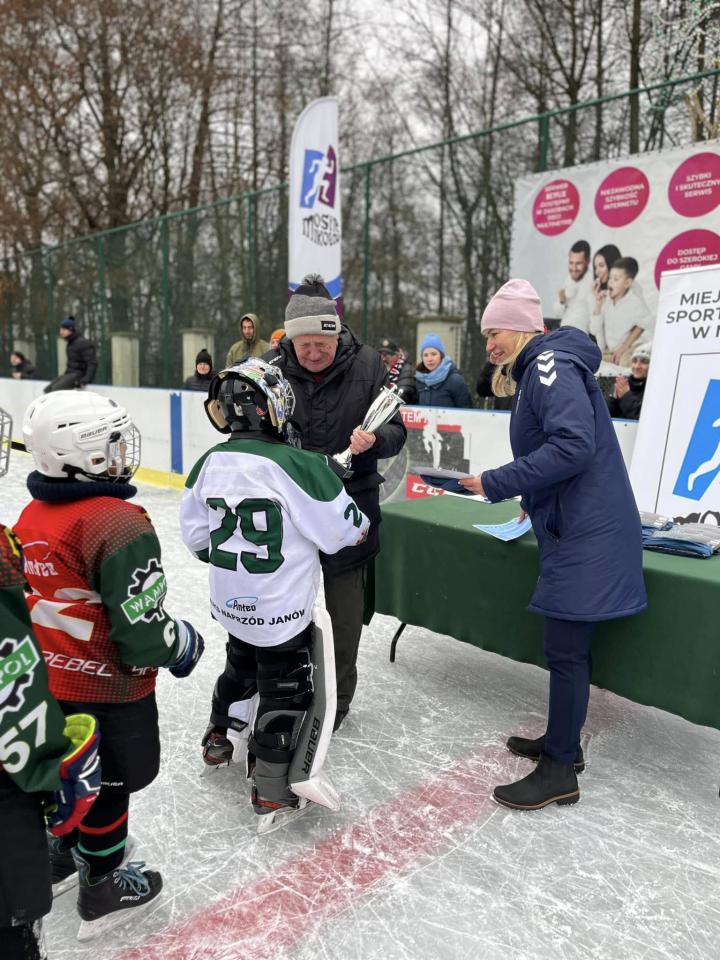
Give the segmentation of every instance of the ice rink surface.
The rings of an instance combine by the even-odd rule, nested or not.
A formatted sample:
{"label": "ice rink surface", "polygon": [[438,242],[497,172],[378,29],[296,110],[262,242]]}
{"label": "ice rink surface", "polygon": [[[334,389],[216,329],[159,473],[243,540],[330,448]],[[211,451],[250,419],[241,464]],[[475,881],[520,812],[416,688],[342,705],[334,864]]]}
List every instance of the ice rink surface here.
{"label": "ice rink surface", "polygon": [[[168,609],[176,616],[191,619],[206,637],[206,654],[191,678],[176,680],[161,670],[158,688],[163,746],[162,768],[157,780],[131,802],[130,831],[139,841],[138,857],[163,873],[165,890],[150,909],[109,934],[108,940],[79,944],[73,892],[58,898],[45,926],[51,960],[448,960],[715,960],[720,954],[720,733],[593,687],[584,741],[588,765],[580,779],[581,799],[578,805],[525,814],[506,810],[489,800],[492,787],[530,772],[531,764],[509,754],[503,746],[507,735],[543,733],[548,674],[417,627],[408,627],[399,642],[397,663],[388,663],[389,643],[398,621],[377,615],[361,640],[359,690],[343,729],[332,740],[327,768],[344,800],[338,813],[314,807],[300,820],[260,839],[242,770],[234,767],[201,778],[199,741],[207,721],[212,687],[224,661],[224,635],[208,615],[205,566],[191,558],[180,541],[177,522],[180,493],[141,485],[136,501],[146,507],[159,533],[169,585]],[[14,452],[10,475],[2,482],[2,522],[13,523],[28,498],[24,483],[30,457]]]}

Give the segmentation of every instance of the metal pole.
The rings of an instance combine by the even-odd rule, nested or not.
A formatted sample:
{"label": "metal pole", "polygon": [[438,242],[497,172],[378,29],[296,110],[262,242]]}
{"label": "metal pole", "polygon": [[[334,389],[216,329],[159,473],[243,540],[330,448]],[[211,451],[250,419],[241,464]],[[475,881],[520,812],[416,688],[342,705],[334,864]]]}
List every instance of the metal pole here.
{"label": "metal pole", "polygon": [[255,203],[256,201],[255,194],[248,194],[248,209],[247,232],[248,255],[247,278],[247,298],[250,312],[255,312]]}
{"label": "metal pole", "polygon": [[169,231],[167,217],[161,222],[162,264],[162,322],[164,346],[162,368],[163,384],[166,388],[171,386],[170,380],[169,307],[169,295],[170,283],[169,272],[170,266],[169,243]]}
{"label": "metal pole", "polygon": [[543,171],[547,170],[547,163],[549,147],[550,114],[545,114],[540,117],[539,126],[540,141],[539,142],[539,151],[538,170]]}
{"label": "metal pole", "polygon": [[51,249],[47,254],[48,286],[48,328],[49,348],[48,352],[51,366],[51,374],[49,378],[52,381],[58,374],[58,364],[56,334],[53,337],[52,330],[55,323],[54,316],[54,285],[53,255]]}
{"label": "metal pole", "polygon": [[365,170],[365,192],[364,225],[363,231],[364,241],[363,286],[363,341],[367,343],[369,320],[369,281],[370,259],[370,224],[371,202],[371,185],[372,163],[367,163]]}
{"label": "metal pole", "polygon": [[98,279],[100,290],[101,318],[101,329],[102,333],[101,340],[105,345],[101,352],[102,359],[101,378],[102,383],[109,383],[108,370],[108,352],[110,343],[109,326],[107,311],[107,300],[105,270],[105,260],[104,237],[98,236],[96,240],[96,253],[98,268]]}

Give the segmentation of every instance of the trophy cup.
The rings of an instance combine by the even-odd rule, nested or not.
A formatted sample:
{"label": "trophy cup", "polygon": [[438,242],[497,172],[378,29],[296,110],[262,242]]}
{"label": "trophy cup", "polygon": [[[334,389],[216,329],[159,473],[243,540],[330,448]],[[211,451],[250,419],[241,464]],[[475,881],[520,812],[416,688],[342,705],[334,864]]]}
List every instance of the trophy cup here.
{"label": "trophy cup", "polygon": [[[395,391],[382,386],[380,392],[369,408],[361,425],[362,430],[373,433],[392,418],[396,411],[404,402]],[[332,459],[338,463],[345,471],[349,471],[352,455],[349,447],[341,453],[334,455]]]}

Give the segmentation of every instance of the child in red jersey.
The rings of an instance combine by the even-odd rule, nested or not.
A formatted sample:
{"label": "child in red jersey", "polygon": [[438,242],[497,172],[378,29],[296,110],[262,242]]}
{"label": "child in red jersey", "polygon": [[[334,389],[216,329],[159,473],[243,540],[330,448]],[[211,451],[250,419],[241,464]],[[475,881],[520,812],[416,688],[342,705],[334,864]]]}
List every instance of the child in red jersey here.
{"label": "child in red jersey", "polygon": [[124,409],[111,400],[88,390],[46,394],[32,403],[25,414],[22,435],[38,469],[27,477],[32,500],[14,526],[25,553],[25,574],[32,591],[27,600],[35,631],[45,657],[52,691],[66,713],[84,711],[98,717],[101,735],[102,788],[96,804],[68,842],[51,850],[54,882],[65,887],[79,874],[78,907],[82,920],[78,939],[89,939],[125,918],[127,909],[149,903],[162,889],[161,875],[127,859],[129,795],[150,784],[158,773],[160,747],[155,687],[158,666],[168,667],[175,676],[188,676],[203,652],[203,640],[188,622],[174,619],[163,609],[167,585],[161,564],[160,544],[144,509],[127,502],[137,491],[129,482],[139,463],[139,433]]}

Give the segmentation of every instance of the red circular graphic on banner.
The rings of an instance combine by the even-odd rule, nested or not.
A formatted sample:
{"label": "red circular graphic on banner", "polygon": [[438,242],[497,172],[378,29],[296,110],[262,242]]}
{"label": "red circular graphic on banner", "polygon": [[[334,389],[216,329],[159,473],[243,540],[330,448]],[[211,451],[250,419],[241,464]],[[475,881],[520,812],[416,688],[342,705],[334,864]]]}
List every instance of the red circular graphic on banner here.
{"label": "red circular graphic on banner", "polygon": [[720,204],[720,155],[712,152],[704,152],[695,154],[686,160],[677,168],[670,181],[668,189],[668,198],[671,206],[677,213],[687,217],[696,217],[708,214]]}
{"label": "red circular graphic on banner", "polygon": [[535,199],[532,212],[534,225],[539,232],[547,236],[559,235],[570,227],[576,218],[579,210],[580,202],[579,194],[574,184],[567,180],[561,179],[550,182],[540,190]]}
{"label": "red circular graphic on banner", "polygon": [[642,212],[647,204],[650,190],[648,179],[642,171],[633,167],[624,167],[614,171],[605,178],[598,189],[595,198],[595,209],[598,219],[604,224],[611,227],[622,227],[634,221]]}
{"label": "red circular graphic on banner", "polygon": [[655,267],[655,281],[658,289],[660,285],[660,276],[663,271],[673,270],[701,266],[716,266],[720,264],[720,236],[712,231],[701,229],[687,231],[678,235],[665,245],[657,259]]}

